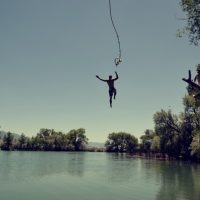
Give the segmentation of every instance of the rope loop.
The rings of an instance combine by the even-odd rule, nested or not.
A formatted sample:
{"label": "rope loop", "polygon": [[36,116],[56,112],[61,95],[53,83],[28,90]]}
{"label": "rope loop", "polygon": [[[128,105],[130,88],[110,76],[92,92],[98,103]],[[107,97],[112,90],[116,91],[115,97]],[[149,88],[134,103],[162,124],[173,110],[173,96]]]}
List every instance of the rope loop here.
{"label": "rope loop", "polygon": [[121,55],[121,46],[119,36],[113,20],[112,13],[111,0],[109,0],[109,12],[110,10],[109,14],[110,12],[110,17],[114,31],[115,31],[117,38],[118,46],[119,50],[119,54],[118,58],[115,58],[114,60],[116,67],[122,62]]}

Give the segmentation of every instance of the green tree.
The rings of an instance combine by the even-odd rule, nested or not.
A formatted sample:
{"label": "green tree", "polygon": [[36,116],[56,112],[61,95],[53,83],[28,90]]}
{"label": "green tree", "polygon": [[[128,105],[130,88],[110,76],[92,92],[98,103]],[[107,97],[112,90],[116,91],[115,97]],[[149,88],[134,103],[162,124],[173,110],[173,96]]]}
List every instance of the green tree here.
{"label": "green tree", "polygon": [[34,150],[38,150],[51,151],[55,150],[55,138],[60,134],[56,132],[52,129],[46,129],[42,128],[44,129],[40,129],[39,133],[37,133],[36,137],[33,137],[32,140],[32,146]]}
{"label": "green tree", "polygon": [[152,139],[151,146],[151,151],[154,153],[159,153],[160,151],[160,137],[158,135],[154,135]]}
{"label": "green tree", "polygon": [[160,145],[161,153],[166,154],[170,157],[174,157],[178,158],[180,154],[181,149],[180,136],[181,134],[180,123],[177,116],[171,113],[171,110],[167,111],[161,110],[161,111],[154,114],[155,132],[159,135],[160,139]]}
{"label": "green tree", "polygon": [[180,134],[181,140],[181,156],[185,159],[189,159],[190,157],[191,152],[190,145],[192,141],[192,134],[195,129],[199,129],[198,128],[200,125],[200,117],[198,109],[198,104],[194,97],[189,95],[186,95],[183,99],[184,110],[185,111],[180,114],[181,126],[181,136]]}
{"label": "green tree", "polygon": [[152,140],[154,136],[154,132],[151,130],[147,129],[144,134],[144,136],[143,134],[140,138],[141,142],[140,146],[140,150],[145,153],[150,153],[151,150]]}
{"label": "green tree", "polygon": [[56,133],[53,135],[54,137],[53,136],[54,140],[54,144],[55,148],[53,148],[57,151],[65,151],[70,150],[68,137],[67,134],[63,134],[62,132],[57,132],[59,133]]}
{"label": "green tree", "polygon": [[120,133],[111,133],[108,135],[108,139],[105,144],[106,150],[106,151],[111,152],[134,152],[136,150],[138,143],[138,139],[132,135],[128,133],[122,132],[118,132]]}
{"label": "green tree", "polygon": [[27,146],[28,138],[23,134],[22,133],[18,140],[17,147],[17,149],[22,150],[26,150],[27,148]]}
{"label": "green tree", "polygon": [[81,128],[76,130],[75,129],[71,130],[67,135],[68,143],[69,146],[69,150],[80,151],[85,150],[86,146],[87,142],[88,144],[88,139],[85,135],[85,129]]}
{"label": "green tree", "polygon": [[[187,88],[188,95],[185,95],[184,99],[183,97],[184,113],[183,111],[180,115],[181,125],[181,156],[185,159],[189,159],[191,155],[191,150],[190,146],[194,135],[193,136],[193,132],[200,130],[200,99],[196,97],[195,99],[194,96],[195,94],[196,96],[197,92],[193,87],[189,85]],[[197,70],[199,70],[200,68],[200,64],[196,65]]]}
{"label": "green tree", "polygon": [[12,133],[10,132],[9,132],[4,136],[3,141],[3,143],[1,148],[3,149],[1,150],[9,150],[7,151],[12,150],[13,146],[14,137]]}
{"label": "green tree", "polygon": [[193,136],[192,141],[190,146],[191,150],[191,156],[197,159],[198,160],[200,160],[200,131],[195,131],[193,134]]}
{"label": "green tree", "polygon": [[181,30],[183,31],[179,31],[179,36],[182,36],[183,34],[187,34],[190,42],[191,44],[198,45],[200,38],[200,0],[181,0],[180,4],[183,11],[184,13],[185,11],[186,17],[185,19],[187,22],[186,26]]}

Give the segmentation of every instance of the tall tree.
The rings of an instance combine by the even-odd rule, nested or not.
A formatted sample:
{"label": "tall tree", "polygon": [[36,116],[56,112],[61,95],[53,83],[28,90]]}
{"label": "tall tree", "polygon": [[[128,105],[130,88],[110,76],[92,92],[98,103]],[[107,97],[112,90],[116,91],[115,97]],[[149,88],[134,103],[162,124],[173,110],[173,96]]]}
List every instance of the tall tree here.
{"label": "tall tree", "polygon": [[200,125],[200,113],[199,106],[197,102],[193,96],[187,95],[183,98],[184,112],[183,112],[180,114],[181,126],[181,156],[185,159],[191,158],[190,157],[191,150],[190,145],[192,141],[193,133],[194,130],[199,129]]}
{"label": "tall tree", "polygon": [[171,110],[166,111],[162,110],[161,111],[154,114],[155,131],[160,137],[160,147],[161,151],[163,154],[167,154],[170,157],[174,157],[178,158],[180,154],[181,147],[180,140],[181,129],[180,128],[180,123],[177,116],[173,114],[172,114]]}
{"label": "tall tree", "polygon": [[[187,89],[188,95],[185,95],[184,99],[183,97],[184,112],[181,113],[180,118],[182,123],[181,124],[181,147],[182,145],[181,152],[181,156],[187,159],[190,157],[191,152],[192,148],[190,148],[191,144],[192,141],[195,134],[193,134],[193,132],[197,133],[200,129],[200,101],[198,91],[196,91],[194,87],[191,86],[193,85],[188,85]],[[197,71],[199,71],[200,69],[200,65],[199,63],[196,67]]]}

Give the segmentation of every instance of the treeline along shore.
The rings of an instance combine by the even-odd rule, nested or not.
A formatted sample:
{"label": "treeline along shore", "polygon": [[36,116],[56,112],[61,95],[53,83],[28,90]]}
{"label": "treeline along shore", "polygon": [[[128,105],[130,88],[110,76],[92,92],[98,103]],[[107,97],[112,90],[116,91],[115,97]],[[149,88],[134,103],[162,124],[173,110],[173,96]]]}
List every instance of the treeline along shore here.
{"label": "treeline along shore", "polygon": [[[25,134],[17,135],[10,132],[4,133],[4,136],[1,135],[0,142],[0,149],[6,151],[16,151],[14,150],[23,151],[79,151],[102,152],[130,153],[134,156],[146,158],[165,159],[173,160],[177,159],[190,160],[200,162],[200,132],[195,128],[198,122],[197,118],[193,123],[190,122],[192,113],[182,113],[179,118],[170,111],[161,110],[160,112],[155,113],[154,118],[155,126],[155,130],[146,130],[142,136],[138,139],[132,134],[124,132],[115,132],[108,134],[107,140],[104,144],[104,147],[96,147],[88,146],[88,139],[84,128],[70,130],[68,133],[58,132],[53,129],[41,129],[34,137],[27,137]],[[191,99],[188,96],[186,102]]]}

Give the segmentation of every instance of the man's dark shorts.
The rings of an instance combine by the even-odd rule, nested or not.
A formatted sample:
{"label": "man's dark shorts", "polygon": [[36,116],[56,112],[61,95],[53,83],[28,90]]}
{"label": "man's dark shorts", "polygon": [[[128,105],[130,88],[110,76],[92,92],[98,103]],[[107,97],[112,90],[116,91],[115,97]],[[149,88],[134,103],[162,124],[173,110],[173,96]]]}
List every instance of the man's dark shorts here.
{"label": "man's dark shorts", "polygon": [[112,96],[114,95],[112,94],[116,95],[116,89],[114,88],[110,89],[109,90],[109,95]]}

